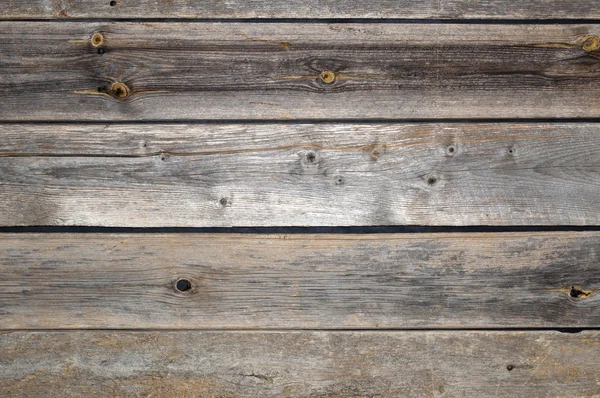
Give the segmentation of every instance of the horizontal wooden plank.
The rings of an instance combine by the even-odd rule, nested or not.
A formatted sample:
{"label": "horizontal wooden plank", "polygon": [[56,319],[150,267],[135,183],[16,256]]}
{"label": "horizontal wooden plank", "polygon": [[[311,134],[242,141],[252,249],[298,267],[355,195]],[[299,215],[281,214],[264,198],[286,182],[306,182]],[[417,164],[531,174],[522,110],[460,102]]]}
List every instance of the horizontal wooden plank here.
{"label": "horizontal wooden plank", "polygon": [[0,124],[0,226],[69,225],[139,227],[319,226],[412,225],[600,225],[600,124],[333,124],[208,124],[180,125],[138,124],[95,125]]}
{"label": "horizontal wooden plank", "polygon": [[553,332],[289,332],[160,332],[74,331],[70,332],[13,332],[0,335],[0,394],[12,397],[149,396],[274,397],[506,397],[525,396],[596,397],[600,395],[600,333],[594,330],[570,335]]}
{"label": "horizontal wooden plank", "polygon": [[347,119],[534,118],[600,118],[600,65],[598,61],[600,25],[414,24],[240,23],[21,22],[0,22],[0,49],[4,55],[0,60],[0,120],[79,120],[96,121],[119,120]]}
{"label": "horizontal wooden plank", "polygon": [[149,234],[0,234],[0,329],[127,328],[423,328],[540,327],[600,327],[600,280],[598,271],[600,236],[598,232],[565,233],[488,233],[329,235]]}
{"label": "horizontal wooden plank", "polygon": [[539,1],[517,0],[490,0],[480,1],[458,0],[423,0],[419,1],[399,0],[372,0],[368,1],[336,0],[232,0],[225,2],[214,0],[197,1],[193,0],[115,0],[71,0],[67,1],[45,0],[4,0],[5,4],[0,11],[0,18],[154,18],[339,18],[401,18],[472,19],[500,19],[504,18],[517,19],[600,19],[600,7],[597,2],[590,0],[551,0]]}

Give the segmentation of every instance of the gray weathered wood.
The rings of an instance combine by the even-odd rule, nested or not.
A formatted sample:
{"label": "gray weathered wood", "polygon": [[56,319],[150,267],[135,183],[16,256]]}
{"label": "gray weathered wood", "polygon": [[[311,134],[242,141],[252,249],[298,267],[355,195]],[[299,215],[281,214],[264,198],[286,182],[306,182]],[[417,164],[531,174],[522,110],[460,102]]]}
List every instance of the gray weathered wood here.
{"label": "gray weathered wood", "polygon": [[[391,119],[600,117],[600,65],[598,61],[600,25],[355,24],[221,23],[17,22],[0,22],[0,96],[0,120],[89,120],[308,119],[387,118]],[[318,78],[325,71],[335,72],[338,79],[327,85]]]}
{"label": "gray weathered wood", "polygon": [[600,124],[319,124],[163,125],[126,124],[116,125],[38,125],[0,124],[0,225],[76,225],[138,227],[317,226],[410,225],[600,225]]}
{"label": "gray weathered wood", "polygon": [[600,332],[588,331],[577,334],[562,334],[555,332],[228,332],[158,332],[76,331],[70,332],[14,332],[0,335],[0,394],[9,397],[204,397],[512,397],[600,397]]}
{"label": "gray weathered wood", "polygon": [[0,18],[184,18],[393,18],[500,19],[504,18],[517,19],[600,19],[600,7],[597,1],[589,0],[485,0],[481,1],[463,0],[360,0],[230,0],[225,2],[216,0],[117,0],[113,7],[110,0],[4,0],[3,6],[0,10]]}
{"label": "gray weathered wood", "polygon": [[[576,327],[600,327],[600,280],[598,272],[600,232],[540,233],[319,235],[157,234],[0,234],[0,329],[55,328],[385,328]],[[176,290],[176,282],[182,278],[191,282],[191,289],[185,292]]]}

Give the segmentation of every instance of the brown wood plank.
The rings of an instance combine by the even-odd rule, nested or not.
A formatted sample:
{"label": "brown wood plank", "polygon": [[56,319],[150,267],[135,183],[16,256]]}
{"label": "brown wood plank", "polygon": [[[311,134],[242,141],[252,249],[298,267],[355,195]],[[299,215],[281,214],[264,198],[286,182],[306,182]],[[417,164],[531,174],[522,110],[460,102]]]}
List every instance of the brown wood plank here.
{"label": "brown wood plank", "polygon": [[12,397],[117,397],[131,396],[222,397],[541,397],[595,397],[600,395],[600,332],[588,331],[577,334],[562,334],[555,332],[298,332],[162,332],[74,331],[70,332],[13,332],[0,335],[0,394]]}
{"label": "brown wood plank", "polygon": [[28,22],[0,22],[0,48],[4,55],[0,60],[0,120],[78,120],[97,121],[120,120],[345,119],[535,118],[600,118],[600,38],[600,25],[414,24],[236,23]]}
{"label": "brown wood plank", "polygon": [[0,226],[71,225],[136,227],[318,226],[409,225],[600,225],[600,126],[592,123],[540,124],[322,124],[206,124],[184,125],[136,124],[96,125],[0,124]]}
{"label": "brown wood plank", "polygon": [[[349,235],[133,234],[0,234],[0,329],[142,328],[431,328],[546,327],[600,327],[600,279],[598,275],[600,233],[596,232],[534,233],[381,234]],[[176,290],[179,279],[189,280],[191,289],[185,291]]]}
{"label": "brown wood plank", "polygon": [[542,1],[520,0],[487,0],[481,1],[459,0],[423,0],[419,1],[401,0],[290,0],[231,0],[226,2],[214,0],[117,0],[113,2],[109,0],[26,0],[4,0],[5,2],[0,10],[0,18],[186,18],[372,18],[425,18],[448,19],[596,19],[600,18],[600,7],[596,1],[588,0],[548,0]]}

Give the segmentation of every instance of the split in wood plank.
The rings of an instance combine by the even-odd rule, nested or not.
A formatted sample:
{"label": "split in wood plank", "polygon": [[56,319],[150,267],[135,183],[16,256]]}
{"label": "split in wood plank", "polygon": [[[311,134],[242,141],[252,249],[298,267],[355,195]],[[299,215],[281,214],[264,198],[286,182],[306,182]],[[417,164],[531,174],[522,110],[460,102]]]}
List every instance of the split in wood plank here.
{"label": "split in wood plank", "polygon": [[410,225],[600,225],[600,124],[537,124],[333,124],[197,124],[193,125],[129,124],[103,125],[51,124],[0,124],[0,224],[6,226],[69,225],[139,227],[320,226]]}
{"label": "split in wood plank", "polygon": [[483,1],[461,0],[360,0],[230,0],[225,2],[217,0],[70,0],[66,1],[48,0],[5,0],[0,13],[0,18],[5,19],[56,18],[62,19],[75,18],[180,18],[188,19],[219,18],[315,18],[320,19],[343,18],[464,19],[600,19],[600,7],[597,1],[589,0],[546,0],[542,1],[520,0],[487,0]]}
{"label": "split in wood plank", "polygon": [[40,120],[75,120],[98,121],[121,120],[362,119],[533,118],[600,118],[600,25],[452,24],[200,23],[53,22],[13,22],[0,22],[0,49],[4,55],[0,60],[0,121]]}
{"label": "split in wood plank", "polygon": [[124,328],[129,329],[160,328],[171,329],[188,328],[396,328],[595,327],[600,326],[599,232],[533,233],[377,234],[355,235],[124,234],[0,234],[0,329]]}
{"label": "split in wood plank", "polygon": [[16,398],[37,396],[52,397],[178,396],[253,397],[441,397],[539,397],[548,395],[566,397],[595,397],[600,395],[600,332],[587,331],[576,334],[561,334],[556,332],[268,332],[163,332],[73,331],[69,332],[16,332],[0,334],[0,394]]}

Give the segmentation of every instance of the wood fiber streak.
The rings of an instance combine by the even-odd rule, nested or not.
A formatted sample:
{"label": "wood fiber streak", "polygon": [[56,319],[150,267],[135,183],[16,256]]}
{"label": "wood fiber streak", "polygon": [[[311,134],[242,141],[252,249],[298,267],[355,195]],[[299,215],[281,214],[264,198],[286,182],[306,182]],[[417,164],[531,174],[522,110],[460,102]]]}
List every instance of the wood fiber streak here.
{"label": "wood fiber streak", "polygon": [[[598,327],[600,323],[600,278],[598,273],[600,232],[544,233],[375,234],[366,235],[112,234],[0,234],[0,329],[122,328],[127,329],[159,328],[172,329],[189,328],[439,328],[542,327]],[[183,293],[174,289],[179,278],[191,281],[191,289]]]}
{"label": "wood fiber streak", "polygon": [[375,18],[495,19],[600,19],[600,7],[597,1],[589,0],[548,0],[542,1],[520,0],[484,0],[480,1],[460,0],[420,0],[286,0],[230,0],[226,2],[214,0],[199,1],[195,0],[117,0],[113,7],[110,0],[4,0],[5,3],[0,11],[0,17],[5,19],[50,18],[66,19],[71,18],[277,18]]}
{"label": "wood fiber streak", "polygon": [[[13,22],[0,22],[0,96],[0,121],[41,120],[75,120],[98,121],[123,120],[358,119],[539,118],[600,118],[600,69],[598,40],[600,25],[454,24],[218,23],[81,22]],[[323,71],[335,73],[334,81],[328,85],[318,78]],[[103,39],[93,44],[90,39],[98,32]]]}
{"label": "wood fiber streak", "polygon": [[16,332],[0,335],[0,394],[12,397],[120,397],[131,396],[224,397],[463,397],[468,396],[521,397],[600,397],[600,382],[597,371],[600,366],[600,334],[595,330],[573,335],[554,332],[294,332],[283,333],[277,332],[86,332],[72,332]]}
{"label": "wood fiber streak", "polygon": [[199,124],[33,125],[1,124],[0,129],[0,222],[1,226],[69,225],[134,227],[323,226],[412,225],[600,225],[600,173],[600,132],[598,124],[503,124],[320,124]]}

